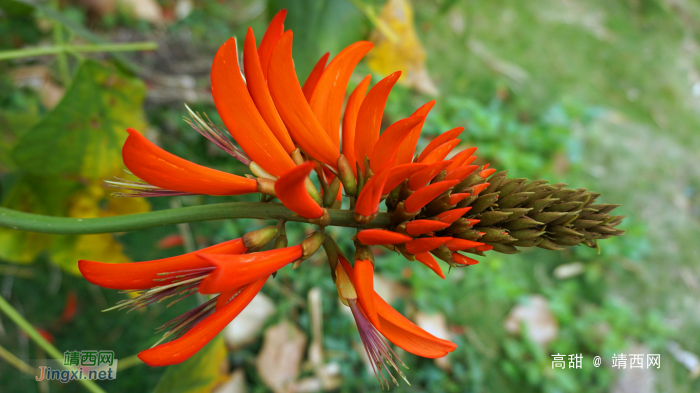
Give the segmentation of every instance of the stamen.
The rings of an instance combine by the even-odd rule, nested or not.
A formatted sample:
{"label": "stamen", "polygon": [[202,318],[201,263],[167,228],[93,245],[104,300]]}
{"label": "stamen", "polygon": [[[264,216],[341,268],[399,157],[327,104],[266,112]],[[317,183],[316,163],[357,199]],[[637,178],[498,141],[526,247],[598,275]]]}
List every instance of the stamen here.
{"label": "stamen", "polygon": [[[141,180],[135,181],[127,180],[115,177],[116,181],[105,180],[105,182],[110,187],[123,190],[128,192],[118,192],[112,193],[112,196],[117,197],[152,197],[175,196],[198,195],[196,194],[164,189],[147,183]],[[131,174],[130,172],[125,170],[126,173]]]}
{"label": "stamen", "polygon": [[386,386],[389,390],[389,384],[384,375],[382,368],[386,369],[387,373],[393,382],[398,386],[398,382],[389,369],[387,362],[410,387],[410,383],[394,361],[394,356],[404,368],[408,368],[385,341],[375,327],[371,324],[357,304],[355,299],[346,299],[355,319],[356,323],[363,345],[368,356],[374,372],[383,389]]}
{"label": "stamen", "polygon": [[238,147],[229,139],[230,133],[224,128],[223,130],[212,122],[205,113],[206,121],[197,113],[193,112],[186,104],[185,106],[191,117],[191,118],[184,117],[184,119],[192,128],[230,155],[238,160],[246,166],[250,165],[251,159]]}

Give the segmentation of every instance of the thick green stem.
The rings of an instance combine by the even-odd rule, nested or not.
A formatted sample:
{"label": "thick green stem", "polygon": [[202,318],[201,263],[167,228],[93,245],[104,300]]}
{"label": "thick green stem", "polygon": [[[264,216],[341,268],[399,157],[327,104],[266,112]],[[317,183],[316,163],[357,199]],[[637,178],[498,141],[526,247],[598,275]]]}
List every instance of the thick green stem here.
{"label": "thick green stem", "polygon": [[[25,319],[16,311],[4,297],[0,296],[0,310],[4,313],[39,346],[50,356],[62,364],[64,356],[50,343]],[[86,389],[94,393],[106,393],[96,383],[91,380],[83,379],[78,379],[79,382],[83,384]],[[66,369],[71,370],[72,368],[66,366]]]}
{"label": "thick green stem", "polygon": [[[309,221],[296,215],[281,204],[277,203],[245,202],[232,202],[188,207],[112,217],[80,219],[39,215],[21,212],[5,208],[0,208],[0,226],[25,231],[58,234],[90,234],[122,232],[180,223],[239,218],[268,219],[302,222]],[[361,225],[354,221],[353,211],[329,209],[328,212],[331,218],[331,225],[358,228],[376,228],[389,227],[389,214],[380,212],[373,221],[367,224]]]}

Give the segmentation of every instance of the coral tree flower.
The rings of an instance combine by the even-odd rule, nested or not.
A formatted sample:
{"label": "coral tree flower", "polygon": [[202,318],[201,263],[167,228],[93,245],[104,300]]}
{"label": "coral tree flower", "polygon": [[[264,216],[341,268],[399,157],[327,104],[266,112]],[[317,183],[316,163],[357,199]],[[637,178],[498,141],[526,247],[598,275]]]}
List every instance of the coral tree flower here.
{"label": "coral tree flower", "polygon": [[[163,325],[164,337],[155,346],[138,354],[148,365],[161,366],[180,363],[198,351],[245,308],[271,275],[291,262],[294,268],[324,246],[341,301],[350,308],[375,373],[381,385],[388,385],[383,369],[395,383],[390,367],[405,379],[396,362],[402,364],[385,339],[414,355],[437,359],[456,349],[456,345],[424,331],[397,312],[374,292],[374,272],[383,265],[374,259],[370,246],[384,246],[420,263],[444,279],[439,259],[453,268],[475,265],[479,261],[464,254],[482,255],[490,249],[505,253],[518,253],[516,246],[535,246],[553,250],[581,243],[594,247],[597,239],[623,234],[614,227],[623,219],[606,214],[618,205],[591,204],[599,194],[517,179],[509,179],[488,165],[476,165],[475,147],[460,148],[463,126],[446,131],[418,150],[420,134],[435,101],[431,101],[381,131],[387,99],[402,72],[398,71],[372,84],[368,75],[350,93],[344,108],[345,96],[356,65],[372,48],[372,43],[361,41],[348,46],[334,57],[324,54],[301,86],[292,59],[293,32],[284,30],[285,10],[274,16],[258,47],[251,27],[243,40],[241,65],[236,38],[227,39],[216,53],[210,74],[214,102],[224,128],[189,110],[188,123],[203,136],[249,168],[253,175],[240,176],[208,168],[168,153],[131,128],[122,152],[124,164],[139,181],[117,180],[108,183],[125,191],[117,196],[230,195],[262,193],[264,202],[272,203],[276,197],[292,214],[286,215],[321,227],[300,244],[289,246],[282,219],[276,226],[248,233],[240,238],[176,257],[124,265],[80,260],[80,269],[85,278],[96,285],[132,292],[134,296],[113,308],[137,309],[172,298],[171,304],[196,293],[215,297]],[[343,225],[358,227],[353,268],[324,228],[334,224],[331,212],[352,222]],[[276,236],[274,250],[260,250]]]}

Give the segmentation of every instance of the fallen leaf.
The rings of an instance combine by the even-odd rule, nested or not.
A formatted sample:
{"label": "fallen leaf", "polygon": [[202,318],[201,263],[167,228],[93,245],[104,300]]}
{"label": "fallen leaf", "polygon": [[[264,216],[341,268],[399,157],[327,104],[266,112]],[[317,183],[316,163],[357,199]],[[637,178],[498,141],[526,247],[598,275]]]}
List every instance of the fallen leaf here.
{"label": "fallen leaf", "polygon": [[147,21],[151,23],[158,24],[164,21],[162,8],[158,2],[154,0],[118,0],[118,6],[134,18]]}
{"label": "fallen leaf", "polygon": [[694,379],[700,376],[700,358],[695,354],[691,352],[684,350],[676,341],[672,341],[667,344],[666,348],[672,355],[675,359],[689,370],[691,379]]}
{"label": "fallen leaf", "polygon": [[583,273],[585,267],[583,263],[579,262],[573,262],[571,263],[563,264],[556,267],[553,272],[554,277],[561,280],[577,276]]}
{"label": "fallen leaf", "polygon": [[368,53],[367,64],[371,70],[383,75],[388,75],[396,71],[403,71],[398,83],[415,89],[426,94],[435,95],[439,93],[437,88],[431,79],[426,68],[426,55],[425,50],[419,40],[415,28],[413,18],[413,9],[409,0],[387,0],[379,16],[375,22],[375,28],[370,35],[370,39],[375,45],[374,49]]}
{"label": "fallen leaf", "polygon": [[299,374],[307,338],[301,330],[288,321],[284,320],[266,330],[262,348],[256,360],[256,367],[259,374],[264,383],[276,393],[286,393],[292,391],[293,385]]}
{"label": "fallen leaf", "polygon": [[[644,368],[626,368],[618,371],[619,376],[611,391],[613,393],[653,393],[656,391],[654,385],[654,377],[652,369]],[[622,353],[645,354],[650,353],[648,347],[637,345],[630,348]]]}
{"label": "fallen leaf", "polygon": [[229,380],[214,390],[213,389],[213,393],[248,393],[248,389],[245,377],[245,371],[242,369],[235,369],[230,375]]}
{"label": "fallen leaf", "polygon": [[556,321],[549,309],[547,300],[542,295],[531,295],[523,303],[515,306],[508,315],[504,323],[506,330],[514,334],[521,334],[521,323],[527,327],[528,338],[539,345],[544,346],[556,338],[558,330],[558,326]]}
{"label": "fallen leaf", "polygon": [[236,349],[253,342],[260,333],[261,329],[268,318],[275,314],[276,308],[272,300],[260,291],[254,298],[248,306],[225,328],[223,333],[225,341],[229,348]]}
{"label": "fallen leaf", "polygon": [[25,87],[36,91],[39,95],[40,101],[43,106],[49,109],[54,108],[62,98],[65,92],[64,88],[56,83],[51,76],[51,70],[46,66],[40,64],[35,66],[19,67],[10,71],[9,76],[13,81],[15,86],[20,87]]}

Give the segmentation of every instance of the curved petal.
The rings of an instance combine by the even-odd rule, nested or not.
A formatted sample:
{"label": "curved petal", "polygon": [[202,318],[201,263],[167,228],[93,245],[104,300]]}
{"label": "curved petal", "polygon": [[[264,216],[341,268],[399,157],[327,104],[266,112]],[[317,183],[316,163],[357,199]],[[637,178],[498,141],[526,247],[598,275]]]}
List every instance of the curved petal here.
{"label": "curved petal", "polygon": [[492,174],[496,172],[496,169],[494,168],[483,169],[479,174],[479,176],[485,179],[492,175]]}
{"label": "curved petal", "polygon": [[454,155],[451,159],[454,162],[448,167],[448,171],[451,171],[459,167],[465,166],[470,164],[475,158],[467,162],[471,158],[473,154],[477,149],[476,147],[472,147],[464,150]]}
{"label": "curved petal", "polygon": [[364,99],[368,87],[372,77],[368,75],[360,82],[350,95],[347,102],[343,119],[342,136],[342,152],[350,165],[357,178],[357,170],[355,152],[355,137],[357,116],[361,105]]}
{"label": "curved petal", "polygon": [[445,243],[446,247],[451,251],[458,251],[467,250],[471,248],[475,248],[475,247],[484,245],[484,243],[463,239],[452,239]]}
{"label": "curved petal", "polygon": [[273,49],[268,70],[268,84],[273,100],[278,111],[295,143],[307,154],[333,168],[337,167],[337,160],[339,156],[339,151],[316,118],[308,103],[298,82],[292,59],[292,44],[293,36],[292,31],[287,31],[282,35]]}
{"label": "curved petal", "polygon": [[294,163],[284,148],[262,118],[248,91],[240,71],[238,63],[238,55],[235,39],[231,38],[218,49],[211,71],[211,79],[212,95],[218,112],[231,135],[250,158],[274,176],[278,176],[282,173],[294,167]]}
{"label": "curved petal", "polygon": [[439,276],[443,279],[445,279],[444,274],[440,266],[433,256],[428,252],[420,253],[415,255],[416,260],[417,260],[435,272]]}
{"label": "curved petal", "polygon": [[400,184],[407,178],[413,174],[428,167],[426,164],[413,163],[404,164],[398,165],[392,168],[382,193],[384,195],[388,194],[396,187]]}
{"label": "curved petal", "polygon": [[125,142],[122,151],[123,160],[126,166],[133,174],[150,184],[164,189],[198,194],[217,195],[238,195],[258,192],[256,180],[250,179],[198,165],[167,152],[151,142],[136,130],[128,127],[129,136]]}
{"label": "curved petal", "polygon": [[[406,139],[402,143],[396,155],[397,163],[400,164],[408,163],[413,161],[416,146],[422,130],[425,120],[414,128]],[[424,116],[426,119],[428,114],[435,104],[435,99],[418,108],[411,116]]]}
{"label": "curved petal", "polygon": [[315,162],[308,161],[283,174],[275,183],[275,193],[282,203],[289,209],[303,217],[310,219],[315,219],[321,217],[324,211],[312,197],[308,193],[306,189],[306,179],[315,166]]}
{"label": "curved petal", "polygon": [[356,213],[366,217],[369,217],[378,211],[378,207],[381,200],[382,193],[388,176],[391,171],[392,162],[390,162],[386,168],[381,172],[372,176],[363,187],[358,196],[355,208]]}
{"label": "curved petal", "polygon": [[370,155],[370,165],[373,172],[377,173],[383,170],[388,163],[393,160],[400,144],[414,127],[424,119],[418,116],[404,119],[398,121],[389,126],[381,135],[377,141]]}
{"label": "curved petal", "polygon": [[406,226],[406,233],[412,236],[417,236],[441,230],[446,228],[450,226],[450,224],[443,222],[434,220],[426,219],[421,219],[410,221]]}
{"label": "curved petal", "polygon": [[455,205],[464,199],[472,195],[469,193],[455,193],[450,195],[448,203],[451,205]]}
{"label": "curved petal", "polygon": [[175,272],[186,270],[211,267],[211,264],[197,257],[195,253],[204,252],[210,254],[241,254],[247,251],[242,238],[225,242],[194,252],[172,257],[144,262],[122,263],[108,263],[83,260],[79,260],[79,269],[87,281],[105,288],[124,290],[139,289],[147,289],[172,283],[177,277],[172,277],[164,279],[162,273]]}
{"label": "curved petal", "polygon": [[360,41],[352,44],[341,51],[330,63],[321,76],[310,102],[311,108],[322,126],[336,147],[339,148],[340,119],[344,97],[350,77],[355,67],[373,46],[372,42]]}
{"label": "curved petal", "polygon": [[[469,206],[462,208],[452,209],[439,214],[437,217],[437,219],[446,224],[451,224],[460,218],[473,207]],[[454,194],[457,195],[459,194]]]}
{"label": "curved petal", "polygon": [[418,162],[422,162],[428,154],[443,144],[448,142],[456,138],[464,129],[464,127],[457,127],[441,134],[432,140],[426,147],[419,156],[416,161]]}
{"label": "curved petal", "polygon": [[247,87],[252,99],[260,114],[280,144],[289,155],[296,147],[293,142],[273,103],[265,78],[263,74],[256,47],[256,43],[252,28],[249,27],[244,44],[244,67]]}
{"label": "curved petal", "polygon": [[444,161],[440,162],[436,162],[431,164],[423,164],[428,165],[426,168],[412,175],[409,179],[408,185],[411,190],[415,191],[423,187],[434,178],[443,170],[447,168],[451,163],[451,161]]}
{"label": "curved petal", "polygon": [[436,162],[440,162],[451,152],[454,147],[458,145],[461,140],[459,139],[453,139],[439,146],[432,151],[421,161],[428,164]]}
{"label": "curved petal", "polygon": [[286,16],[286,10],[282,9],[272,19],[261,41],[259,49],[259,56],[262,70],[266,80],[267,80],[269,62],[272,51],[279,38],[282,34],[284,30],[284,20]]}
{"label": "curved petal", "polygon": [[433,250],[443,245],[448,241],[452,239],[452,237],[427,237],[423,238],[415,239],[405,244],[406,251],[414,255],[421,253],[428,252]]}
{"label": "curved petal", "polygon": [[479,261],[472,258],[470,258],[456,252],[453,252],[451,255],[454,262],[458,264],[467,265],[472,265],[477,264],[480,262]]}
{"label": "curved petal", "polygon": [[197,324],[181,337],[174,340],[157,346],[139,353],[138,357],[148,365],[154,367],[164,366],[182,363],[193,355],[203,347],[237,316],[252,300],[262,288],[268,277],[264,277],[248,285],[231,301]]}
{"label": "curved petal", "polygon": [[367,229],[359,232],[357,235],[358,240],[363,244],[370,246],[374,245],[391,244],[401,244],[412,240],[411,237],[392,231],[380,229]]}
{"label": "curved petal", "polygon": [[374,295],[373,276],[374,266],[370,260],[356,260],[354,268],[355,286],[359,301],[367,317],[374,326],[378,329],[380,328],[380,323],[374,304]]}
{"label": "curved petal", "polygon": [[268,276],[290,263],[301,258],[303,249],[301,245],[255,253],[234,255],[224,254],[210,254],[198,251],[197,256],[215,266],[214,270],[202,281],[199,287],[199,293],[206,294],[223,293],[243,286],[257,280]]}
{"label": "curved petal", "polygon": [[361,105],[358,114],[356,126],[356,133],[354,142],[356,161],[362,171],[364,171],[365,157],[370,155],[379,137],[380,133],[381,122],[389,93],[401,75],[400,70],[381,80],[371,88]]}
{"label": "curved petal", "polygon": [[[374,301],[382,328],[377,330],[393,343],[407,351],[419,356],[430,358],[436,358],[444,356],[449,352],[452,352],[457,346],[450,341],[438,338],[417,326],[400,314],[387,303],[375,292],[375,297]],[[347,273],[354,285],[354,269],[344,258],[340,257],[339,260]]]}
{"label": "curved petal", "polygon": [[415,192],[406,199],[404,205],[406,212],[413,213],[418,211],[441,194],[460,182],[456,180],[452,180],[450,181],[441,181],[422,188]]}
{"label": "curved petal", "polygon": [[459,167],[450,172],[446,175],[445,180],[457,180],[462,181],[468,176],[472,174],[475,170],[479,168],[477,165],[469,165],[465,166]]}
{"label": "curved petal", "polygon": [[330,53],[326,52],[319,60],[314,67],[307,78],[302,88],[302,90],[307,101],[307,102],[311,102],[312,96],[320,78],[323,73],[327,63]]}

